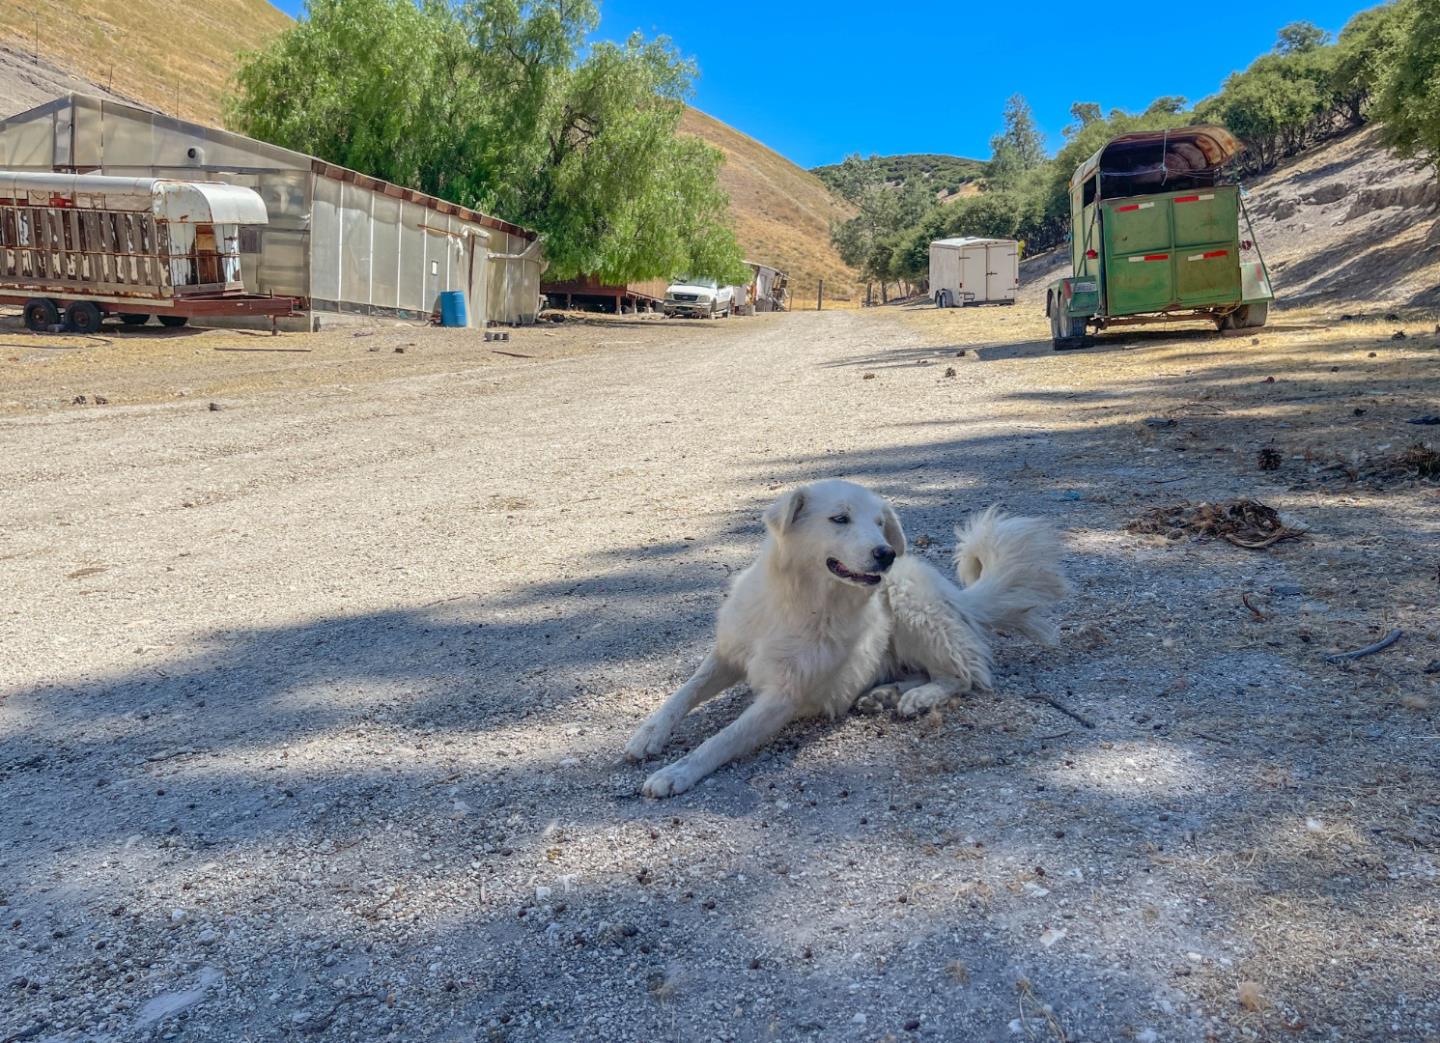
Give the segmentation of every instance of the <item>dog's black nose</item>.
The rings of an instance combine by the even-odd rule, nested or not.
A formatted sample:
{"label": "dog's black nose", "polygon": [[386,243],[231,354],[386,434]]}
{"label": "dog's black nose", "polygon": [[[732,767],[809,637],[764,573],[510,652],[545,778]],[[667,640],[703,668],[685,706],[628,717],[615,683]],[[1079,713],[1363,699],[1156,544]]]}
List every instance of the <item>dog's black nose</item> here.
{"label": "dog's black nose", "polygon": [[872,556],[882,571],[888,569],[893,563],[896,557],[895,551],[889,545],[883,545],[873,549]]}

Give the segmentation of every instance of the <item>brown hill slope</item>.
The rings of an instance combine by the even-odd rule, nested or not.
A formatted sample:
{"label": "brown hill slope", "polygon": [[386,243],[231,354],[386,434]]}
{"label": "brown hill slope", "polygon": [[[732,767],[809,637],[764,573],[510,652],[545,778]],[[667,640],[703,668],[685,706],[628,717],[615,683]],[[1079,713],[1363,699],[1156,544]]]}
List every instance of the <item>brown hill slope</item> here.
{"label": "brown hill slope", "polygon": [[[209,123],[217,123],[223,90],[240,50],[257,47],[290,24],[290,18],[265,0],[206,0],[202,3],[179,4],[169,0],[84,0],[79,5],[61,0],[0,0],[0,44],[9,44],[9,59],[28,58],[38,49],[39,67],[55,67],[63,80],[68,74],[165,112]],[[6,115],[35,103],[37,99],[15,99],[5,96]]]}
{"label": "brown hill slope", "polygon": [[725,152],[726,162],[721,173],[721,185],[729,194],[738,237],[749,259],[778,266],[790,273],[792,290],[797,306],[813,306],[817,280],[824,278],[828,294],[851,295],[856,279],[854,271],[844,264],[829,241],[830,222],[850,216],[851,211],[813,175],[762,144],[696,109],[687,109],[680,129],[701,138]]}

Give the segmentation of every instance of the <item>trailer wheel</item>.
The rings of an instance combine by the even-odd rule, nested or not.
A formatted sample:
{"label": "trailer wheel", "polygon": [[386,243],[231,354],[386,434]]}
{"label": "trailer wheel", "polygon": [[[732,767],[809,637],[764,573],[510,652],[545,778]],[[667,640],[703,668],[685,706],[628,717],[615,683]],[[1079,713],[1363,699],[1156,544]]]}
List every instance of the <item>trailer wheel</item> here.
{"label": "trailer wheel", "polygon": [[185,326],[189,320],[189,316],[179,315],[161,315],[158,320],[162,326],[169,328],[177,328]]}
{"label": "trailer wheel", "polygon": [[1077,319],[1067,316],[1063,306],[1056,302],[1051,308],[1052,348],[1057,351],[1080,349],[1085,346],[1085,322],[1083,318]]}
{"label": "trailer wheel", "polygon": [[65,314],[66,326],[73,332],[84,334],[92,334],[98,331],[103,321],[103,312],[95,303],[88,301],[76,301],[69,305]]}
{"label": "trailer wheel", "polygon": [[1254,329],[1264,327],[1268,319],[1268,302],[1263,301],[1242,306],[1236,314],[1235,318],[1240,328]]}
{"label": "trailer wheel", "polygon": [[1268,318],[1268,302],[1258,302],[1250,304],[1242,305],[1224,316],[1217,324],[1221,330],[1230,330],[1260,328],[1264,326]]}
{"label": "trailer wheel", "polygon": [[24,322],[27,328],[34,332],[45,332],[60,323],[60,313],[54,302],[48,299],[33,299],[26,302],[23,311]]}
{"label": "trailer wheel", "polygon": [[131,326],[144,326],[149,320],[151,315],[142,313],[120,313],[119,318],[124,325]]}

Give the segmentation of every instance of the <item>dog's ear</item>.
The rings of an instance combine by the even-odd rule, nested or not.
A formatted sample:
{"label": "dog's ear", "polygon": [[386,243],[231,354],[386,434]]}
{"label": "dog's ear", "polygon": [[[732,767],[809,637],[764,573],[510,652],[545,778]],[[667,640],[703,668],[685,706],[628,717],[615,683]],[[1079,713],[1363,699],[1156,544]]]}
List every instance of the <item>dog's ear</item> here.
{"label": "dog's ear", "polygon": [[768,529],[777,537],[784,535],[799,519],[805,506],[805,494],[803,489],[797,489],[784,494],[765,511],[763,518]]}
{"label": "dog's ear", "polygon": [[887,542],[899,557],[904,555],[907,547],[906,538],[898,516],[890,504],[885,504],[883,511],[883,529]]}

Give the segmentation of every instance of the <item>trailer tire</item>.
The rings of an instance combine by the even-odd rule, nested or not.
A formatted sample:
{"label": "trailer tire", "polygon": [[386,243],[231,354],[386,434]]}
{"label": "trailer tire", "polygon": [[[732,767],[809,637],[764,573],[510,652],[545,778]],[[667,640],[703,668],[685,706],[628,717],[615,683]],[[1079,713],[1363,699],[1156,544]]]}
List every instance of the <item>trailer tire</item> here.
{"label": "trailer tire", "polygon": [[1255,303],[1242,305],[1222,317],[1216,324],[1220,330],[1236,330],[1264,327],[1268,318],[1268,302],[1257,302]]}
{"label": "trailer tire", "polygon": [[161,315],[158,320],[162,326],[169,328],[179,328],[185,326],[189,320],[189,316],[179,315]]}
{"label": "trailer tire", "polygon": [[66,311],[65,324],[70,331],[83,334],[92,334],[98,331],[103,321],[104,314],[98,305],[90,301],[77,301],[70,304]]}
{"label": "trailer tire", "polygon": [[127,326],[142,326],[149,322],[151,315],[144,313],[120,313],[119,317],[122,323]]}
{"label": "trailer tire", "polygon": [[1236,321],[1240,328],[1252,329],[1264,327],[1268,319],[1268,302],[1264,301],[1241,306],[1236,315]]}
{"label": "trailer tire", "polygon": [[34,332],[45,332],[60,323],[60,311],[54,302],[48,299],[33,299],[26,302],[23,311],[24,322],[27,328]]}
{"label": "trailer tire", "polygon": [[1073,350],[1085,347],[1085,322],[1083,318],[1075,319],[1066,315],[1064,308],[1058,301],[1051,304],[1052,349],[1056,351]]}

